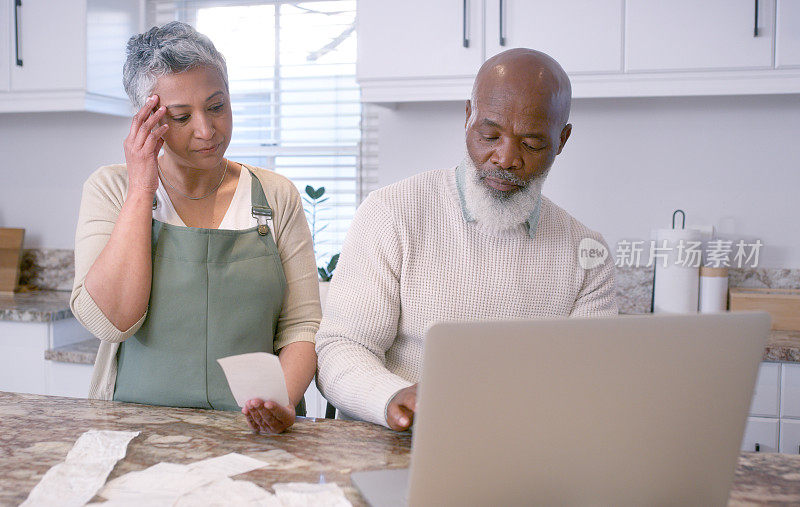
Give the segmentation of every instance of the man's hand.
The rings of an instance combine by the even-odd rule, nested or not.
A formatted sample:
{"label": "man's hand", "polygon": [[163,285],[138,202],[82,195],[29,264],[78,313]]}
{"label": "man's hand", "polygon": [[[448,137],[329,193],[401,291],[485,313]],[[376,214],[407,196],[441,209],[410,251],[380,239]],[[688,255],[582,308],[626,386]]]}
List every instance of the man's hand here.
{"label": "man's hand", "polygon": [[242,413],[246,415],[247,421],[252,430],[257,433],[265,432],[272,434],[277,434],[283,432],[294,423],[296,414],[295,409],[292,405],[282,406],[272,401],[264,401],[258,398],[247,400],[242,409]]}
{"label": "man's hand", "polygon": [[387,422],[390,428],[396,431],[403,431],[407,430],[411,427],[416,409],[417,389],[418,383],[397,392],[390,401],[387,410]]}

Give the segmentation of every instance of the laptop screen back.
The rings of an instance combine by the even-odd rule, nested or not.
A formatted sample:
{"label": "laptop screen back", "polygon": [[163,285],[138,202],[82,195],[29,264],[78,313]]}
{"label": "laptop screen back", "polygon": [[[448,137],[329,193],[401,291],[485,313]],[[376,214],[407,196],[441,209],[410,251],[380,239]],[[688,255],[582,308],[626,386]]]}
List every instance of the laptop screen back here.
{"label": "laptop screen back", "polygon": [[666,315],[592,319],[565,319],[434,324],[426,333],[425,356],[415,424],[409,494],[409,505],[570,504],[726,504],[757,372],[771,321],[766,313],[702,315]]}

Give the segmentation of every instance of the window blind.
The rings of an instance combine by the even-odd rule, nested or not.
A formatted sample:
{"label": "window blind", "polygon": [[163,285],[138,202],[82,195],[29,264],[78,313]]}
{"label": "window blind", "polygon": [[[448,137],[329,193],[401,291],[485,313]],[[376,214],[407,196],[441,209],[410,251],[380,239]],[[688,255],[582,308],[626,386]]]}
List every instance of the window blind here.
{"label": "window blind", "polygon": [[315,243],[318,264],[322,264],[340,249],[356,207],[375,184],[377,115],[362,108],[355,76],[356,55],[355,0],[238,0],[149,0],[147,4],[148,27],[176,20],[187,22],[210,38],[227,62],[233,114],[233,136],[226,156],[234,160],[273,170],[290,178],[305,197],[305,186],[325,187],[327,200],[317,212]]}

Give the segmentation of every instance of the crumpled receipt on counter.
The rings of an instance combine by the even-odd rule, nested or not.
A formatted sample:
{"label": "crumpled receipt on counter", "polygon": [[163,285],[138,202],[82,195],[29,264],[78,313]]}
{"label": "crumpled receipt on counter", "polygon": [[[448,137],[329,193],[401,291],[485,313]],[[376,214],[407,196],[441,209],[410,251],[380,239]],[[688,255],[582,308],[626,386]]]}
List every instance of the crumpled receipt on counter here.
{"label": "crumpled receipt on counter", "polygon": [[225,455],[200,461],[186,465],[162,462],[142,470],[128,473],[109,481],[98,495],[108,500],[113,500],[118,503],[139,502],[146,501],[148,505],[171,505],[182,495],[215,481],[267,466],[267,462],[236,453]]}
{"label": "crumpled receipt on counter", "polygon": [[162,462],[143,470],[126,474],[111,481],[98,493],[106,502],[91,504],[96,507],[140,507],[144,505],[155,507],[164,506],[223,506],[234,505],[268,507],[320,506],[343,507],[351,505],[340,488],[335,484],[307,484],[303,483],[277,484],[273,485],[274,494],[248,481],[230,479],[230,477],[270,465],[265,462],[236,453],[208,459],[185,465]]}
{"label": "crumpled receipt on counter", "polygon": [[117,462],[125,456],[128,444],[140,432],[100,430],[89,430],[81,435],[66,456],[65,461],[50,468],[21,505],[25,507],[50,506],[54,505],[65,506],[83,506],[90,500],[104,483]]}

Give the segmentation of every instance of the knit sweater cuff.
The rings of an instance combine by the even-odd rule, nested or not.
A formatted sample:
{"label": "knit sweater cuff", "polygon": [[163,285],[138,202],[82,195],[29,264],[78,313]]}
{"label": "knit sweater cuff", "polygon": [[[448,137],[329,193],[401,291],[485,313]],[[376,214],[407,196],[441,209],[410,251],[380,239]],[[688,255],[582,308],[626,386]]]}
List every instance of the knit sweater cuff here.
{"label": "knit sweater cuff", "polygon": [[296,328],[285,330],[277,335],[274,344],[275,353],[290,343],[302,341],[315,343],[315,336],[319,326],[303,326]]}
{"label": "knit sweater cuff", "polygon": [[108,319],[97,305],[86,289],[82,286],[77,296],[72,302],[71,307],[75,316],[84,327],[95,336],[101,340],[114,343],[122,342],[131,336],[140,328],[146,317],[147,312],[135,323],[128,329],[124,331],[118,330]]}
{"label": "knit sweater cuff", "polygon": [[413,385],[413,383],[405,380],[398,376],[390,373],[388,373],[375,380],[364,401],[366,410],[369,412],[371,422],[388,427],[387,420],[387,414],[388,404],[398,391]]}

